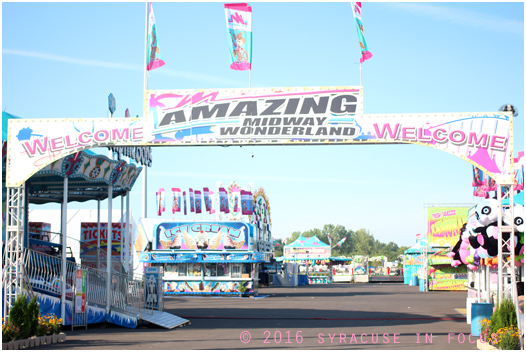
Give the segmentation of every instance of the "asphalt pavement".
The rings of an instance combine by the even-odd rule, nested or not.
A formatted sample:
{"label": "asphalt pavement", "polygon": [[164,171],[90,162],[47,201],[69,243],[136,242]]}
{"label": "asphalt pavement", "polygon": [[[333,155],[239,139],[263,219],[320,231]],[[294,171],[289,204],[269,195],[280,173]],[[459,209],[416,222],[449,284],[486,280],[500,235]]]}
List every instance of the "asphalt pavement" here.
{"label": "asphalt pavement", "polygon": [[467,293],[463,292],[419,292],[417,287],[395,283],[339,284],[331,284],[302,286],[297,288],[272,287],[260,289],[261,298],[246,297],[172,296],[165,298],[165,311],[189,319],[192,325],[169,330],[150,325],[144,325],[132,330],[108,324],[89,325],[88,330],[77,328],[73,331],[65,330],[67,342],[33,349],[100,350],[126,349],[149,350],[188,350],[197,349],[212,350],[235,349],[319,349],[412,350],[434,349],[439,350],[476,350],[476,337],[470,336],[471,326],[466,323],[466,318],[454,309],[465,308]]}

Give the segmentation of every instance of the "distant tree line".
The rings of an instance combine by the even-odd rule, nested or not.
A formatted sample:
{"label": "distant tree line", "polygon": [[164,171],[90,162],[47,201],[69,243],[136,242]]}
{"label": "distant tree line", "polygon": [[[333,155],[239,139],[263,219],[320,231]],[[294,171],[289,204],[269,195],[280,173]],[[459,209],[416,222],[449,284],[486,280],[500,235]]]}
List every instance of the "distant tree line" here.
{"label": "distant tree line", "polygon": [[347,230],[343,225],[337,225],[327,224],[321,229],[317,228],[302,232],[298,231],[293,232],[290,237],[284,240],[280,239],[275,247],[275,257],[283,256],[283,247],[295,241],[301,235],[305,237],[311,237],[315,235],[323,242],[330,244],[328,237],[330,235],[332,242],[331,247],[336,245],[341,240],[346,237],[347,239],[339,246],[332,248],[332,256],[345,256],[349,257],[355,255],[362,255],[372,257],[382,255],[386,256],[389,262],[396,260],[398,256],[404,253],[409,247],[405,246],[399,247],[395,242],[384,243],[377,240],[370,234],[369,230],[363,229],[357,231]]}

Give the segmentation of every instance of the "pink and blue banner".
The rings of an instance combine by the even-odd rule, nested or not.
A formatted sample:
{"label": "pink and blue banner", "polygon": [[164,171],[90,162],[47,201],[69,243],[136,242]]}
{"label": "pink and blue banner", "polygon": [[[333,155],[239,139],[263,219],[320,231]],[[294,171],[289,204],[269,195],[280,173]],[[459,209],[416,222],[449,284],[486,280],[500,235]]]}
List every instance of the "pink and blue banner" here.
{"label": "pink and blue banner", "polygon": [[201,214],[202,212],[202,202],[201,191],[199,190],[195,190],[195,210],[196,214]]}
{"label": "pink and blue banner", "polygon": [[247,191],[241,190],[241,199],[242,205],[241,207],[242,215],[252,215],[253,213],[253,196],[251,192]]}
{"label": "pink and blue banner", "polygon": [[165,64],[160,53],[159,48],[157,36],[157,32],[155,20],[153,10],[152,4],[149,2],[148,7],[149,16],[148,14],[148,25],[147,48],[147,70],[152,70],[161,67]]}
{"label": "pink and blue banner", "polygon": [[220,189],[219,187],[220,206],[220,212],[226,213],[230,213],[229,208],[229,204],[227,191],[223,188],[221,187]]}
{"label": "pink and blue banner", "polygon": [[192,188],[189,189],[190,206],[190,212],[195,212],[194,203],[194,192]]}
{"label": "pink and blue banner", "polygon": [[251,70],[252,54],[252,9],[247,3],[236,3],[234,4],[226,4],[224,5],[228,31],[231,62],[230,68],[234,70]]}
{"label": "pink and blue banner", "polygon": [[369,59],[373,57],[372,53],[368,51],[367,44],[364,35],[362,19],[362,15],[361,2],[351,2],[353,9],[353,13],[356,25],[358,37],[360,45],[361,53],[360,64]]}
{"label": "pink and blue banner", "polygon": [[157,215],[161,216],[163,214],[161,213],[165,211],[165,190],[162,188],[161,187],[157,193],[156,191]]}
{"label": "pink and blue banner", "polygon": [[343,239],[338,242],[337,242],[335,246],[341,246],[343,243],[347,238],[348,237],[344,237]]}
{"label": "pink and blue banner", "polygon": [[173,201],[172,206],[172,213],[175,214],[175,212],[181,212],[181,192],[180,188],[172,188],[172,197]]}
{"label": "pink and blue banner", "polygon": [[183,192],[183,197],[184,211],[184,215],[187,215],[187,207],[186,192]]}
{"label": "pink and blue banner", "polygon": [[205,211],[210,212],[210,205],[209,190],[206,186],[204,189],[203,187],[203,195],[205,206]]}

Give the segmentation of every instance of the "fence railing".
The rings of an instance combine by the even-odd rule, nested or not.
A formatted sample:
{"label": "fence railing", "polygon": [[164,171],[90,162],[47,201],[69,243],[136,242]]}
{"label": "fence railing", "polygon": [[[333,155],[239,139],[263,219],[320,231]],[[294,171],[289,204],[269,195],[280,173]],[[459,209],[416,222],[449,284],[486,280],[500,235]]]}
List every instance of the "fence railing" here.
{"label": "fence railing", "polygon": [[111,306],[121,310],[130,310],[127,308],[134,308],[138,311],[139,315],[141,311],[145,306],[144,302],[145,300],[144,285],[143,281],[131,278],[127,275],[113,273],[111,283]]}
{"label": "fence railing", "polygon": [[[132,311],[140,317],[141,313],[151,313],[155,310],[162,310],[162,294],[155,285],[146,285],[143,276],[135,274],[122,274],[114,272],[111,274],[110,289],[110,308],[125,311]],[[62,294],[61,290],[62,258],[46,254],[26,248],[24,252],[23,260],[27,281],[34,291],[43,293],[58,297]],[[100,307],[106,307],[107,303],[106,287],[108,274],[106,271],[96,269],[81,265],[70,261],[66,261],[66,299],[72,300],[75,295],[75,275],[77,269],[84,269],[87,273],[87,288],[86,299],[90,304],[94,304]],[[147,301],[147,297],[156,297],[155,302]]]}
{"label": "fence railing", "polygon": [[[83,247],[90,249],[90,247],[95,249],[98,247],[92,244],[87,241],[82,241],[78,239],[71,237],[67,236],[68,246],[67,251],[70,247],[74,248],[71,251],[71,255],[75,257],[76,261],[80,261]],[[47,237],[51,243],[61,244],[62,234],[57,232],[42,231],[40,236],[47,236]],[[98,248],[98,253],[100,264],[106,266],[107,255],[105,250],[101,248]],[[120,273],[125,273],[126,271],[122,263],[118,262],[118,269]],[[115,265],[117,263],[113,261],[112,265]],[[97,255],[95,255],[95,262],[97,258]]]}
{"label": "fence railing", "polygon": [[[60,296],[62,287],[61,272],[62,274],[62,262],[61,258],[45,254],[26,248],[23,255],[23,263],[29,283],[34,291],[50,294],[56,296]],[[75,271],[79,265],[73,262],[66,261],[66,288],[65,290],[66,298],[71,299],[74,294],[73,288]]]}
{"label": "fence railing", "polygon": [[105,307],[107,301],[106,296],[106,292],[107,272],[87,267],[81,268],[87,270],[87,280],[88,286],[86,298],[88,303],[99,305],[97,306]]}
{"label": "fence railing", "polygon": [[[34,291],[43,293],[58,297],[61,297],[61,284],[62,262],[60,258],[25,248],[23,260],[27,280]],[[116,273],[112,273],[110,285],[110,308],[125,311],[131,310],[139,315],[146,310],[146,298],[149,293],[153,293],[153,288],[144,284],[143,276]],[[103,307],[107,305],[106,287],[107,281],[107,272],[67,261],[66,266],[66,299],[72,300],[75,293],[75,274],[77,269],[83,269],[87,271],[87,302]],[[149,309],[159,309],[159,307],[149,307]]]}

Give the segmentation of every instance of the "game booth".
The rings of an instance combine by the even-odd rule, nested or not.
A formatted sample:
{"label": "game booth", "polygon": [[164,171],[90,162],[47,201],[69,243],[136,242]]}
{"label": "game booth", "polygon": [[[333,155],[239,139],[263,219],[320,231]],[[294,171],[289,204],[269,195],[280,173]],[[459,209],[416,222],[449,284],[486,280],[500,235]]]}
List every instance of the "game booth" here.
{"label": "game booth", "polygon": [[345,282],[350,283],[353,279],[355,264],[353,262],[353,258],[348,258],[344,256],[338,257],[330,257],[330,265],[332,277],[332,282]]}
{"label": "game booth", "polygon": [[446,255],[450,250],[450,248],[443,248],[428,257],[428,265],[429,269],[428,274],[429,281],[428,288],[429,291],[466,291],[467,287],[468,271],[466,266],[451,267],[452,259]]}
{"label": "game booth", "polygon": [[138,257],[144,268],[161,267],[164,295],[258,295],[259,271],[265,263],[271,263],[272,249],[269,203],[263,189],[259,189],[254,195],[250,194],[251,214],[242,213],[237,207],[237,201],[235,193],[240,191],[240,186],[232,186],[227,189],[220,188],[219,194],[225,191],[224,205],[229,204],[228,213],[221,214],[222,205],[216,221],[198,221],[155,219],[141,219],[138,226],[139,238],[147,238],[150,243]]}
{"label": "game booth", "polygon": [[331,283],[332,277],[330,267],[331,247],[317,238],[317,236],[307,237],[300,236],[294,242],[288,245],[284,246],[284,252],[283,261],[286,263],[295,263],[298,267],[298,285],[309,284],[320,284]]}

